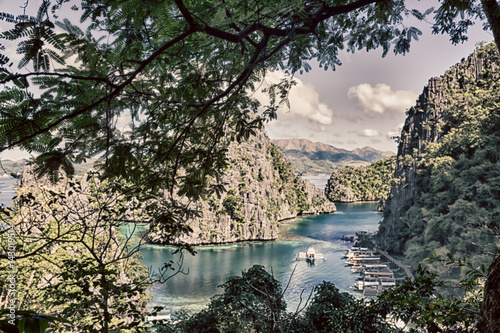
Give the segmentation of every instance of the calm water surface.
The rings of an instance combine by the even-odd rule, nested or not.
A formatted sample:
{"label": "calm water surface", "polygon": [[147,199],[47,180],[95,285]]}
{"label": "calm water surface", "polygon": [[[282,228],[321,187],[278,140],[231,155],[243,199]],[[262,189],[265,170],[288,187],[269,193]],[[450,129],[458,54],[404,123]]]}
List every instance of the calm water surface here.
{"label": "calm water surface", "polygon": [[[331,281],[342,291],[350,291],[349,287],[355,283],[355,279],[341,257],[352,244],[339,240],[344,235],[351,235],[360,230],[375,231],[382,216],[376,210],[377,203],[355,203],[353,204],[337,204],[338,211],[334,214],[302,217],[284,222],[289,227],[288,232],[277,241],[271,242],[251,242],[217,246],[196,247],[197,256],[185,255],[183,269],[190,274],[176,276],[163,284],[154,285],[151,290],[155,298],[148,304],[151,308],[158,305],[166,308],[161,314],[168,314],[183,309],[190,311],[198,311],[209,302],[212,296],[223,291],[218,286],[225,282],[229,276],[237,275],[255,265],[262,265],[270,272],[285,286],[291,281],[285,293],[285,298],[291,311],[300,303],[301,292],[306,299],[314,286],[324,281]],[[154,272],[171,260],[175,261],[179,260],[179,255],[172,255],[173,248],[154,245],[146,245],[141,248],[142,261]],[[305,251],[310,246],[314,246],[316,250],[326,255],[326,260],[309,266],[305,261],[295,261],[298,251]],[[13,186],[18,180],[0,177],[0,203],[10,205],[15,194]],[[146,230],[145,225],[139,229]]]}
{"label": "calm water surface", "polygon": [[[213,295],[223,292],[219,287],[230,275],[237,275],[256,264],[262,265],[278,279],[285,286],[291,276],[291,282],[285,294],[285,298],[291,311],[300,303],[300,295],[303,291],[306,299],[314,286],[324,281],[331,281],[342,291],[350,291],[349,287],[355,283],[355,279],[341,257],[352,244],[341,242],[340,237],[344,235],[351,235],[360,230],[376,231],[382,216],[376,210],[376,203],[356,203],[354,204],[337,204],[338,213],[325,215],[302,217],[286,222],[292,224],[285,240],[270,242],[259,242],[243,243],[219,246],[197,247],[197,256],[185,255],[183,267],[185,271],[189,270],[189,274],[176,276],[165,283],[153,286],[152,291],[155,299],[148,305],[152,307],[158,305],[164,306],[166,310],[161,314],[166,314],[183,309],[197,311],[208,303]],[[141,250],[143,257],[142,261],[154,271],[170,260],[178,261],[178,255],[172,255],[172,248],[152,245],[146,245]],[[314,246],[316,250],[326,255],[326,260],[311,266],[304,261],[295,261],[298,251],[305,251],[310,246]]]}
{"label": "calm water surface", "polygon": [[0,204],[2,204],[6,206],[10,206],[13,202],[13,198],[16,194],[14,187],[18,180],[13,178],[7,177],[0,177]]}

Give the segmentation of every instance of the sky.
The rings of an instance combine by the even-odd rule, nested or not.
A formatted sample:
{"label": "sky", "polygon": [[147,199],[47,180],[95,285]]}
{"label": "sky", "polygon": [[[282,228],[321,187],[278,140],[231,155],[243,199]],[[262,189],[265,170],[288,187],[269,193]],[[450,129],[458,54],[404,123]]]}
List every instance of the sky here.
{"label": "sky", "polygon": [[[409,54],[396,56],[391,52],[382,59],[382,50],[358,51],[354,53],[341,52],[340,57],[342,65],[336,67],[336,71],[320,69],[315,62],[309,62],[313,69],[307,73],[294,75],[297,85],[292,88],[289,99],[291,108],[284,107],[278,111],[278,119],[266,124],[266,132],[271,139],[302,138],[317,142],[321,142],[349,150],[369,146],[380,150],[396,152],[397,145],[391,137],[398,136],[405,119],[405,111],[413,105],[430,78],[444,74],[446,70],[474,51],[478,42],[490,42],[494,40],[491,33],[483,31],[480,22],[468,31],[468,42],[453,46],[446,35],[431,35],[431,24],[419,22],[416,26],[423,32],[418,41],[412,42]],[[2,11],[10,12],[13,7],[18,8],[25,0],[0,0]],[[0,153],[0,159],[17,159],[30,156],[17,150]],[[277,71],[266,76],[265,83],[277,83],[284,73]],[[409,0],[410,5],[429,7],[435,1],[427,0],[418,1]],[[258,91],[255,95],[265,102],[266,98]]]}
{"label": "sky", "polygon": [[[430,24],[422,23],[419,27],[422,33],[418,41],[411,44],[410,52],[404,56],[391,53],[382,59],[382,50],[366,51],[358,51],[354,54],[343,52],[340,57],[342,65],[337,67],[335,71],[321,69],[315,64],[310,72],[295,76],[298,83],[290,93],[291,109],[283,108],[278,113],[278,120],[266,125],[267,134],[272,138],[302,138],[317,142],[321,142],[349,150],[369,146],[380,150],[396,152],[398,146],[391,137],[398,136],[406,118],[405,112],[414,104],[431,77],[442,76],[446,70],[474,51],[478,42],[493,42],[492,33],[483,31],[482,24],[476,24],[469,32],[467,42],[453,46],[446,35],[432,35]],[[274,73],[270,81],[275,80],[281,73]]]}

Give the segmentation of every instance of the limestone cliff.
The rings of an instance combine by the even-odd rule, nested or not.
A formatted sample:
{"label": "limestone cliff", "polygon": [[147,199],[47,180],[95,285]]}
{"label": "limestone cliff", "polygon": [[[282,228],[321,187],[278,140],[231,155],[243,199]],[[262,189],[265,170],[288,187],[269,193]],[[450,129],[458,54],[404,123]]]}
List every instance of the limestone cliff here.
{"label": "limestone cliff", "polygon": [[[420,232],[433,218],[417,217],[422,220],[420,226],[412,228],[412,220],[416,219],[410,207],[414,206],[416,195],[427,190],[421,185],[427,180],[421,174],[429,171],[436,159],[429,159],[426,165],[422,167],[422,158],[431,152],[444,137],[448,136],[448,141],[460,137],[452,132],[460,126],[464,128],[464,135],[468,135],[467,125],[462,124],[466,117],[471,117],[464,108],[472,109],[487,102],[480,100],[487,89],[499,79],[499,57],[495,46],[491,44],[477,50],[467,58],[449,69],[444,75],[430,79],[416,103],[409,111],[401,133],[397,156],[395,174],[395,182],[385,206],[384,219],[380,226],[378,243],[385,249],[401,252],[405,250],[407,241],[415,236],[415,232]],[[462,145],[460,152],[442,154],[443,158],[449,158],[449,165],[465,157],[471,156],[480,145],[473,142],[450,142],[448,151],[457,150],[456,146]],[[457,94],[461,94],[461,105],[458,104]],[[463,112],[462,116],[457,116],[458,112]],[[470,130],[477,130],[470,125]],[[479,128],[476,133],[481,133]]]}
{"label": "limestone cliff", "polygon": [[[259,132],[248,141],[239,144],[233,143],[229,146],[227,156],[229,164],[222,181],[225,185],[226,191],[219,198],[215,194],[204,200],[195,203],[197,209],[201,212],[201,216],[187,222],[194,232],[180,236],[175,241],[193,245],[216,244],[255,240],[274,240],[278,238],[279,221],[295,217],[302,214],[313,214],[330,213],[336,210],[334,204],[328,201],[323,193],[307,181],[301,179],[295,175],[285,157],[263,132]],[[164,243],[164,238],[161,230],[157,230],[153,227],[150,233],[149,241],[153,243]]]}

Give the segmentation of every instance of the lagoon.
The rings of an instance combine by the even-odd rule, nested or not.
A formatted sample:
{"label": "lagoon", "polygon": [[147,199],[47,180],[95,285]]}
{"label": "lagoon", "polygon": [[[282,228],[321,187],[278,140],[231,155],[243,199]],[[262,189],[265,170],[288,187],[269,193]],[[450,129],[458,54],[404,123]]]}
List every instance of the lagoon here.
{"label": "lagoon", "polygon": [[[291,281],[284,295],[290,311],[294,311],[300,302],[300,297],[307,298],[314,287],[324,281],[331,281],[342,291],[350,291],[349,287],[355,283],[355,278],[341,257],[353,243],[341,241],[341,236],[352,235],[358,230],[376,231],[382,216],[376,209],[378,203],[372,202],[364,203],[337,204],[337,213],[327,215],[305,216],[281,222],[279,240],[267,242],[248,242],[223,245],[196,247],[197,254],[193,256],[185,254],[183,266],[188,275],[179,274],[165,283],[152,286],[151,291],[154,298],[147,306],[151,309],[155,306],[164,306],[163,316],[180,310],[197,311],[209,303],[211,296],[223,292],[218,286],[224,283],[228,277],[239,274],[255,265],[262,265],[278,279],[284,287]],[[171,260],[175,261],[179,260],[179,255],[173,255],[174,248],[147,244],[141,247],[142,262],[154,272]],[[298,251],[304,252],[310,246],[314,246],[316,250],[326,255],[326,260],[310,265],[303,261],[296,261]],[[17,180],[6,178],[0,182],[0,202],[6,205],[10,205],[15,194],[14,185]],[[143,224],[137,231],[145,231],[147,227]]]}
{"label": "lagoon", "polygon": [[[377,203],[362,203],[336,204],[338,210],[335,214],[299,217],[295,219],[282,222],[282,233],[280,240],[269,242],[251,242],[212,246],[197,247],[195,256],[185,254],[183,265],[184,271],[190,271],[187,275],[180,274],[162,284],[154,285],[151,289],[154,299],[149,303],[149,307],[161,306],[166,308],[161,314],[167,315],[179,310],[198,311],[209,302],[211,297],[223,291],[219,286],[230,276],[237,275],[256,264],[263,266],[277,278],[285,288],[290,278],[290,284],[284,295],[290,311],[294,311],[300,302],[300,297],[307,298],[314,287],[324,281],[331,281],[342,291],[350,291],[349,287],[355,283],[355,278],[341,257],[352,244],[339,239],[345,235],[352,235],[358,230],[376,231],[382,216],[376,209]],[[155,245],[146,245],[141,248],[142,257],[141,261],[154,271],[171,260],[175,261],[179,260],[179,255],[172,255],[173,248]],[[297,253],[304,250],[313,245],[317,251],[325,254],[326,260],[310,265],[304,261],[296,261]]]}

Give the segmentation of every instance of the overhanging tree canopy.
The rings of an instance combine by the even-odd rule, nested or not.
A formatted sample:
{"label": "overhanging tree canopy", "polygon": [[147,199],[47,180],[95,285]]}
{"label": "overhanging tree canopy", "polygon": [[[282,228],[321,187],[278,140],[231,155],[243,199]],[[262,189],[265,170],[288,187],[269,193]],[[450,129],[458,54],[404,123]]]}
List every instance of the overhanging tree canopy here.
{"label": "overhanging tree canopy", "polygon": [[[275,119],[278,105],[286,101],[286,93],[293,83],[288,79],[269,89],[272,98],[261,119],[249,118],[249,114],[258,111],[260,105],[251,95],[268,70],[279,69],[292,73],[309,69],[308,60],[315,59],[326,69],[340,65],[337,52],[345,48],[349,50],[382,48],[385,56],[391,49],[397,54],[405,54],[421,31],[405,24],[410,16],[422,19],[431,13],[432,8],[423,13],[406,8],[404,1],[361,0],[357,1],[201,1],[145,1],[133,0],[99,1],[42,0],[36,16],[1,14],[0,18],[14,26],[1,34],[1,38],[18,42],[17,52],[23,58],[14,66],[9,58],[13,51],[4,49],[0,59],[0,82],[5,86],[0,95],[0,139],[3,150],[14,147],[41,154],[37,159],[47,170],[96,156],[105,157],[106,174],[123,176],[150,189],[165,188],[195,199],[207,185],[206,175],[217,177],[224,166],[224,137],[230,127],[238,139],[245,138],[265,119]],[[445,1],[435,13],[435,32],[449,33],[454,44],[464,40],[472,18],[483,18],[481,4]],[[117,120],[128,117],[128,131],[119,131]],[[32,0],[27,7],[38,5]],[[73,19],[80,14],[79,24]]]}
{"label": "overhanging tree canopy", "polygon": [[[2,33],[0,37],[18,45],[16,51],[21,57],[15,65],[9,58],[13,50],[3,47],[0,56],[0,82],[3,86],[0,96],[0,151],[14,147],[39,154],[36,160],[42,173],[61,168],[72,174],[72,165],[95,156],[102,158],[103,176],[118,176],[135,185],[126,192],[144,202],[153,202],[151,214],[159,225],[173,234],[187,231],[183,221],[196,212],[189,209],[189,202],[209,192],[221,192],[223,185],[217,181],[226,167],[225,153],[228,141],[248,138],[264,121],[276,118],[276,109],[287,100],[287,94],[294,81],[289,77],[268,88],[271,103],[263,107],[252,95],[269,70],[280,69],[290,74],[311,68],[306,62],[315,58],[324,69],[339,66],[338,51],[382,48],[384,53],[405,54],[421,32],[407,23],[409,18],[423,19],[433,13],[435,21],[434,32],[449,33],[453,44],[465,40],[468,27],[473,24],[473,19],[483,19],[485,10],[495,30],[498,2],[444,1],[437,10],[431,8],[423,12],[407,8],[403,0],[313,1],[181,1],[100,0],[78,1],[63,0],[26,1],[28,9],[41,3],[35,16],[0,13],[0,18],[14,27]],[[258,112],[262,115],[256,118],[250,115]],[[79,24],[73,19],[80,16]]]}
{"label": "overhanging tree canopy", "polygon": [[[280,69],[292,74],[310,68],[306,61],[315,59],[326,69],[340,65],[337,52],[345,48],[350,50],[383,48],[384,53],[405,54],[421,31],[406,24],[410,16],[420,19],[433,14],[436,21],[434,33],[449,33],[453,43],[462,42],[473,19],[484,19],[484,11],[495,34],[499,35],[498,3],[494,0],[470,1],[443,1],[438,9],[421,12],[407,8],[403,0],[313,1],[242,0],[194,1],[87,0],[83,1],[55,0],[29,1],[27,8],[41,4],[35,16],[0,13],[0,19],[12,25],[12,29],[2,32],[0,38],[16,43],[20,59],[13,64],[10,58],[14,51],[0,46],[0,133],[1,151],[14,147],[37,153],[41,171],[49,171],[62,167],[71,174],[71,163],[97,156],[104,157],[104,176],[120,176],[136,185],[127,191],[145,200],[150,199],[169,198],[155,211],[157,220],[173,233],[181,229],[186,209],[175,200],[174,193],[195,200],[206,190],[217,191],[217,187],[208,188],[208,179],[218,177],[225,167],[225,146],[230,139],[247,139],[263,120],[275,118],[277,107],[286,101],[287,92],[293,83],[289,78],[268,89],[272,97],[261,118],[249,117],[261,107],[251,94],[269,70]],[[120,131],[124,117],[128,119],[129,127]]]}

